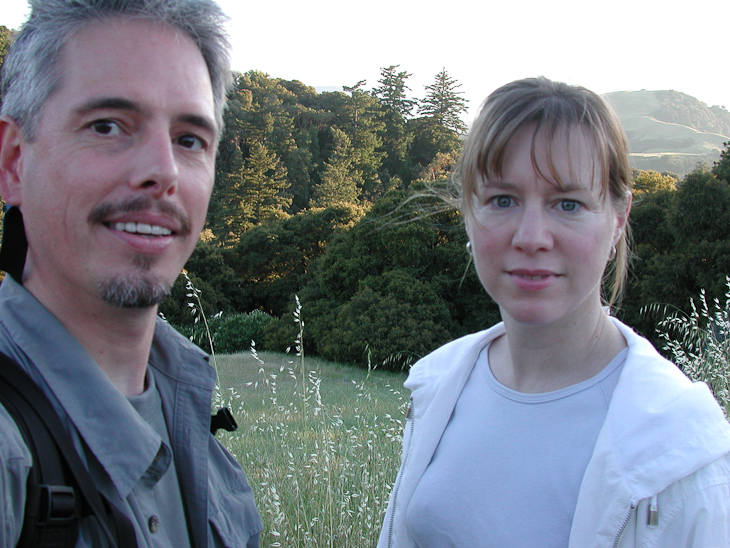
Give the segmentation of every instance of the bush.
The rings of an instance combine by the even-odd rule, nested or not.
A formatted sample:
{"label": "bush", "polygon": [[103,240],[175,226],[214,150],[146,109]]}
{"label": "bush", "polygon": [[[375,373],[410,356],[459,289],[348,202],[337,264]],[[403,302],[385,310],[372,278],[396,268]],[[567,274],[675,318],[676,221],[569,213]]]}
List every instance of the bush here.
{"label": "bush", "polygon": [[257,349],[262,350],[266,349],[266,326],[274,319],[268,314],[258,309],[249,313],[234,314],[217,318],[211,322],[211,329],[215,348],[218,353],[234,353],[249,350],[254,340]]}

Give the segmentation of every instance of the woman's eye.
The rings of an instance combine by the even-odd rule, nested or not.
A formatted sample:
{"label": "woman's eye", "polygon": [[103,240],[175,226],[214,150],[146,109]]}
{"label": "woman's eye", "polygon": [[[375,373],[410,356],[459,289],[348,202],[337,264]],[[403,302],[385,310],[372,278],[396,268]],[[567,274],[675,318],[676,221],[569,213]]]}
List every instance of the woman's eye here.
{"label": "woman's eye", "polygon": [[93,122],[90,126],[97,134],[104,135],[118,135],[121,131],[120,126],[116,123],[112,121],[108,120],[101,120]]}
{"label": "woman's eye", "polygon": [[580,204],[573,200],[562,200],[559,205],[561,210],[567,212],[572,212],[576,211],[580,208]]}
{"label": "woman's eye", "polygon": [[199,150],[204,148],[205,144],[203,140],[193,135],[185,135],[178,138],[177,141],[179,145],[190,150]]}
{"label": "woman's eye", "polygon": [[493,203],[499,208],[506,208],[510,207],[513,203],[512,197],[507,196],[497,196],[493,199]]}

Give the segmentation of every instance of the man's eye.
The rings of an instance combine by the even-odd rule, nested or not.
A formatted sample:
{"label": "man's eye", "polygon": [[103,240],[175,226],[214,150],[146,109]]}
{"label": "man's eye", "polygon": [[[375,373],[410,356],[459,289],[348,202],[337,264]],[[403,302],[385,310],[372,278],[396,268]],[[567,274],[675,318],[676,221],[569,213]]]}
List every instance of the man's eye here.
{"label": "man's eye", "polygon": [[100,120],[94,122],[90,124],[90,127],[97,133],[101,135],[117,135],[122,131],[118,124],[112,121],[108,120]]}
{"label": "man's eye", "polygon": [[199,150],[204,148],[205,144],[203,140],[193,135],[183,135],[177,139],[177,143],[181,146],[188,149],[193,150]]}

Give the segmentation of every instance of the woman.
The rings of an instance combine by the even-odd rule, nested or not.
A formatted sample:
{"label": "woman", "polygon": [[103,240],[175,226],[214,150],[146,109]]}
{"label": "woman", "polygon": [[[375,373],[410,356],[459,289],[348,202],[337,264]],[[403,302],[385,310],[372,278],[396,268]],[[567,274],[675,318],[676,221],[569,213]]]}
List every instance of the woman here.
{"label": "woman", "polygon": [[467,139],[456,177],[475,267],[485,289],[499,305],[503,323],[450,343],[415,364],[405,385],[413,392],[404,435],[402,465],[394,485],[378,548],[519,547],[730,547],[730,427],[705,384],[693,384],[672,364],[664,360],[648,342],[608,314],[608,307],[619,298],[627,266],[631,176],[625,137],[614,113],[600,97],[585,89],[538,78],[508,83],[488,97]]}

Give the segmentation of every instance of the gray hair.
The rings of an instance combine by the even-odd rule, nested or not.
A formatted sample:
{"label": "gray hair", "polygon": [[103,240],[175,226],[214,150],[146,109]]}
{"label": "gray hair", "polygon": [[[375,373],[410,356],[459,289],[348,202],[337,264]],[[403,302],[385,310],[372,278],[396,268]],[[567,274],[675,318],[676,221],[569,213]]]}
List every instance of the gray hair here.
{"label": "gray hair", "polygon": [[40,112],[47,99],[61,86],[60,55],[64,44],[76,33],[90,23],[120,18],[160,23],[182,31],[191,37],[198,47],[205,61],[211,79],[216,119],[220,130],[223,125],[223,112],[227,92],[232,82],[230,63],[230,47],[223,27],[228,18],[213,0],[29,0],[32,10],[30,16],[17,35],[3,63],[0,87],[3,102],[0,113],[14,119],[27,140],[34,141]]}

